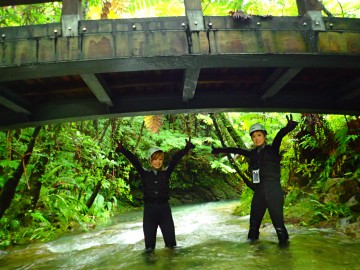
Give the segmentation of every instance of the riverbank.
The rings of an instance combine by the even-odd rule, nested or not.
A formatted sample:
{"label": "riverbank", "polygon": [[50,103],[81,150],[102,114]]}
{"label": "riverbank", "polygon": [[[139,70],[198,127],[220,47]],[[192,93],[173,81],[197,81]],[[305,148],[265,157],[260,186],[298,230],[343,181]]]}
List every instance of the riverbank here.
{"label": "riverbank", "polygon": [[[360,239],[360,220],[359,213],[355,212],[350,212],[345,217],[344,213],[336,212],[334,208],[332,212],[325,209],[324,208],[322,212],[317,209],[319,202],[318,202],[309,198],[304,198],[292,204],[284,207],[284,218],[286,224],[290,224],[294,226],[300,226],[312,228],[326,228],[333,229],[347,237],[355,239]],[[341,209],[340,205],[338,209]]]}

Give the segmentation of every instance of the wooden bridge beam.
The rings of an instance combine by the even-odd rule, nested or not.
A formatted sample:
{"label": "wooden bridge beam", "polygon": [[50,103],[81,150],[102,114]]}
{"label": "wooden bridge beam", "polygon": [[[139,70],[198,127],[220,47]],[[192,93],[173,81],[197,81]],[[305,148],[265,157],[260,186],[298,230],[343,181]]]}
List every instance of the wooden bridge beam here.
{"label": "wooden bridge beam", "polygon": [[200,72],[200,68],[187,68],[185,71],[184,79],[183,94],[183,100],[184,102],[188,101],[194,97],[196,88],[197,85]]}
{"label": "wooden bridge beam", "polygon": [[[46,63],[118,58],[148,57],[205,55],[209,59],[216,55],[229,54],[307,54],[358,55],[360,51],[360,36],[358,32],[358,20],[343,20],[335,18],[326,19],[327,31],[316,33],[309,26],[310,22],[308,18],[288,17],[290,18],[274,17],[270,20],[254,20],[241,27],[229,17],[206,17],[205,22],[212,22],[217,29],[209,32],[208,37],[206,31],[195,32],[189,35],[180,27],[185,18],[172,18],[117,20],[81,21],[81,28],[87,28],[86,32],[72,38],[54,35],[54,30],[59,29],[60,24],[53,24],[21,27],[17,28],[9,27],[1,29],[0,50],[1,68],[30,65],[32,68],[39,63]],[[26,74],[10,73],[6,74],[3,68],[0,77],[0,81],[13,79],[26,76]],[[193,53],[188,50],[189,45],[186,38],[192,37],[193,45],[197,50]],[[138,26],[136,32],[131,29],[133,23]],[[168,30],[162,30],[165,24]],[[175,69],[176,63],[170,63]],[[186,68],[195,68],[192,64]],[[113,67],[103,67],[108,70]],[[60,72],[67,73],[66,69]]]}
{"label": "wooden bridge beam", "polygon": [[82,16],[82,0],[63,0],[61,21],[62,25],[62,35],[67,37],[68,36],[78,36],[79,30],[79,21],[81,20]]}
{"label": "wooden bridge beam", "polygon": [[201,0],[184,0],[185,8],[186,15],[188,20],[188,26],[190,31],[201,31],[205,30],[204,24],[204,20],[202,11]]}
{"label": "wooden bridge beam", "polygon": [[94,74],[80,74],[81,77],[83,81],[87,84],[89,88],[93,93],[99,101],[99,102],[107,104],[109,106],[113,106],[113,103],[109,95],[108,94],[109,90],[104,88],[103,84],[102,84]]}
{"label": "wooden bridge beam", "polygon": [[0,105],[2,105],[6,107],[15,112],[22,113],[27,114],[25,115],[30,115],[31,113],[28,108],[30,105],[27,101],[22,98],[11,91],[12,90],[5,87],[1,86],[0,87]]}
{"label": "wooden bridge beam", "polygon": [[[186,17],[187,17],[187,38],[189,43],[190,52],[194,54],[194,46],[195,38],[199,42],[198,36],[193,36],[191,32],[204,31],[205,29],[204,20],[201,3],[201,0],[184,0]],[[183,95],[183,101],[188,101],[194,97],[200,72],[200,68],[192,67],[187,69],[186,69],[184,78]]]}
{"label": "wooden bridge beam", "polygon": [[279,75],[269,88],[265,89],[265,93],[261,96],[260,100],[265,100],[270,98],[277,94],[284,86],[285,85],[303,69],[301,68],[288,68],[290,69],[286,69],[280,76]]}

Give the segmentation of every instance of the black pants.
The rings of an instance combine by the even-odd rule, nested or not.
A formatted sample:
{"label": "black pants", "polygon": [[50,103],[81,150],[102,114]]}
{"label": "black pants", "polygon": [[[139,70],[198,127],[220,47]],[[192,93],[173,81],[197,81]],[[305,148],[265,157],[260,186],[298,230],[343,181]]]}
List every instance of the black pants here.
{"label": "black pants", "polygon": [[288,233],[284,224],[283,210],[284,200],[284,196],[281,187],[280,182],[275,180],[270,181],[265,181],[256,187],[254,195],[252,199],[250,217],[250,227],[249,231],[248,238],[252,240],[255,240],[259,238],[259,229],[261,225],[262,220],[265,213],[266,209],[268,209],[272,222],[277,234],[278,238],[280,242],[285,242],[289,239]]}
{"label": "black pants", "polygon": [[170,206],[168,203],[153,203],[145,202],[144,208],[143,219],[143,228],[145,240],[145,249],[155,249],[156,243],[156,237],[158,225],[160,227],[166,247],[176,247],[175,229]]}

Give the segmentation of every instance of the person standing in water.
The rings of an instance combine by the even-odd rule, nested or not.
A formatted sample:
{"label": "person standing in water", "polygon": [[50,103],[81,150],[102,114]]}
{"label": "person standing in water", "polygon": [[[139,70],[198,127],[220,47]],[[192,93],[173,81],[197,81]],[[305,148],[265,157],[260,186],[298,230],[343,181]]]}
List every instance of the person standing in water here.
{"label": "person standing in water", "polygon": [[173,157],[167,167],[163,168],[164,152],[160,148],[154,147],[149,149],[148,154],[150,169],[144,168],[136,156],[125,148],[122,143],[118,143],[116,150],[117,153],[122,153],[132,164],[140,175],[142,183],[144,204],[143,219],[143,227],[145,242],[145,248],[148,252],[154,250],[156,245],[156,240],[157,228],[160,227],[163,237],[165,243],[165,247],[172,248],[176,247],[175,227],[169,202],[170,182],[170,177],[175,167],[184,155],[188,153],[191,149],[195,148],[194,144],[186,140],[186,144],[185,148],[177,152]]}
{"label": "person standing in water", "polygon": [[279,130],[271,145],[266,144],[266,138],[267,132],[263,124],[257,123],[250,127],[249,132],[256,149],[251,150],[239,148],[212,148],[212,154],[227,153],[232,153],[242,155],[248,158],[249,162],[249,167],[252,172],[253,179],[254,193],[251,204],[250,219],[250,223],[248,235],[248,241],[253,242],[259,239],[259,229],[264,215],[267,209],[268,209],[273,225],[276,231],[280,246],[288,245],[289,236],[285,226],[283,214],[284,196],[280,183],[280,164],[281,158],[279,150],[283,137],[293,130],[298,123],[292,119],[292,114],[290,117],[286,116],[288,122],[286,126]]}

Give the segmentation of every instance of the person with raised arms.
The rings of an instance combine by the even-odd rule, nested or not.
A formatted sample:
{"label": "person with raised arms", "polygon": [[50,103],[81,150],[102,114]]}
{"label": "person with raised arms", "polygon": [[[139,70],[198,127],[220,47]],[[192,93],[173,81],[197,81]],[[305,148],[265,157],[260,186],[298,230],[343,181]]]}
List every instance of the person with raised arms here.
{"label": "person with raised arms", "polygon": [[250,135],[255,147],[254,149],[245,149],[232,147],[224,148],[217,148],[213,147],[212,154],[227,153],[232,153],[242,155],[248,158],[249,163],[249,167],[252,173],[252,181],[254,189],[254,193],[251,204],[250,217],[250,223],[248,235],[248,241],[253,242],[259,239],[259,230],[264,215],[267,208],[274,227],[275,228],[280,245],[284,246],[288,245],[289,236],[284,223],[283,211],[284,197],[280,182],[280,165],[281,157],[279,150],[283,137],[293,130],[298,123],[292,119],[292,114],[290,117],[286,116],[288,122],[286,126],[279,130],[272,143],[267,145],[266,138],[267,132],[263,124],[257,123],[252,125],[249,130]]}
{"label": "person with raised arms", "polygon": [[175,248],[177,245],[176,240],[174,223],[169,202],[170,182],[170,177],[172,172],[183,156],[187,154],[192,149],[196,146],[186,139],[186,146],[175,154],[167,167],[163,167],[164,155],[165,155],[164,151],[157,147],[153,147],[149,149],[148,154],[150,168],[146,168],[142,166],[138,158],[132,153],[125,148],[121,142],[117,144],[116,152],[121,153],[130,161],[140,175],[142,183],[144,204],[143,219],[143,227],[145,242],[145,247],[146,251],[151,251],[155,249],[156,241],[157,228],[160,227],[163,237],[165,243],[165,247],[170,248]]}

